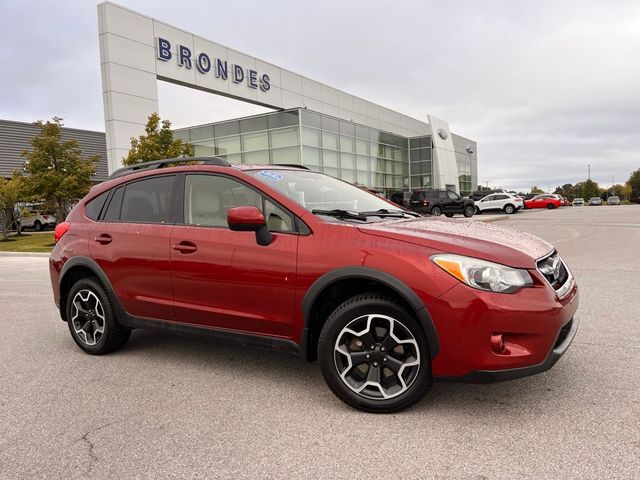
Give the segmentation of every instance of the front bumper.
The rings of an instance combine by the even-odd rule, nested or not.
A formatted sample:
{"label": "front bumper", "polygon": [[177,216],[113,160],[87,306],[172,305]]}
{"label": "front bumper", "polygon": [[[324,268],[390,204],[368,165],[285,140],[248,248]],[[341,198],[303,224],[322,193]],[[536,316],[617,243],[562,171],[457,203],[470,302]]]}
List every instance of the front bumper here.
{"label": "front bumper", "polygon": [[[579,320],[578,316],[574,316],[570,322],[571,324],[563,339],[558,338],[554,347],[543,362],[535,365],[517,368],[498,370],[482,370],[474,371],[458,377],[445,377],[437,378],[437,380],[443,381],[467,383],[488,383],[506,381],[533,375],[544,372],[552,368],[558,360],[562,357],[569,347],[573,340],[577,332],[579,324]],[[564,334],[562,330],[558,333],[558,337]]]}

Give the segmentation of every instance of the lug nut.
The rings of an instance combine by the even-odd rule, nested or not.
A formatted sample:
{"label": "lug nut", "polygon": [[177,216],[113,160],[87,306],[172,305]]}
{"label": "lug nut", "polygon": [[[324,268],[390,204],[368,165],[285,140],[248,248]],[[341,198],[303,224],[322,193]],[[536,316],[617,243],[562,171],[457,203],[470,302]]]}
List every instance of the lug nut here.
{"label": "lug nut", "polygon": [[374,367],[378,367],[378,362],[374,362],[373,365]]}
{"label": "lug nut", "polygon": [[366,354],[366,359],[369,359],[370,357],[370,355],[368,354]]}
{"label": "lug nut", "polygon": [[387,362],[387,357],[384,357],[383,360],[383,362]]}
{"label": "lug nut", "polygon": [[383,345],[380,349],[381,351],[385,351],[385,347]]}
{"label": "lug nut", "polygon": [[373,350],[375,349],[375,345],[371,345],[370,349]]}

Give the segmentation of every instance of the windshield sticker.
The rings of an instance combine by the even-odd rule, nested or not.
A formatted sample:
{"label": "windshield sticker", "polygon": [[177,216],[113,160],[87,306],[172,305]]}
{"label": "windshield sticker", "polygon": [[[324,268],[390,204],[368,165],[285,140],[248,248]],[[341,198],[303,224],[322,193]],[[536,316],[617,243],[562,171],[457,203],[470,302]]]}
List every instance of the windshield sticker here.
{"label": "windshield sticker", "polygon": [[281,175],[272,171],[264,170],[263,170],[259,172],[260,177],[261,176],[275,181],[279,181],[285,178]]}

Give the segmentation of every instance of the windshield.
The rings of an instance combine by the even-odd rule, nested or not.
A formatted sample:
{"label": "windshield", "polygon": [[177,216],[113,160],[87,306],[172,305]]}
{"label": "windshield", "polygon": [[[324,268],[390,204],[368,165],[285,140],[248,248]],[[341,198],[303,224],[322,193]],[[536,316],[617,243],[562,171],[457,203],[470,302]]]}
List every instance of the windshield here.
{"label": "windshield", "polygon": [[393,205],[381,198],[353,185],[326,175],[306,170],[279,170],[272,170],[248,171],[250,175],[282,193],[309,211],[320,210],[328,211],[333,210],[346,210],[352,212],[369,212],[381,210],[401,211],[398,207]]}

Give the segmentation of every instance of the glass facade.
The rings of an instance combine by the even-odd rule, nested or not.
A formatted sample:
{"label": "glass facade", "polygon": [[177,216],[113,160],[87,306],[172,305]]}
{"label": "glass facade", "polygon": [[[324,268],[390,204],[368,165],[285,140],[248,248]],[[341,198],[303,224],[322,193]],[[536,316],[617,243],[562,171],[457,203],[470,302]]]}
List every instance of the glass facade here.
{"label": "glass facade", "polygon": [[456,160],[458,172],[459,187],[461,196],[470,196],[473,190],[472,179],[471,160],[470,156],[458,153],[456,153]]}
{"label": "glass facade", "polygon": [[295,109],[207,125],[176,130],[174,135],[194,144],[196,155],[206,156],[217,155],[232,163],[261,164],[303,164],[313,170],[380,191],[386,194],[422,187],[433,187],[432,144],[430,136],[409,138],[303,109]]}

